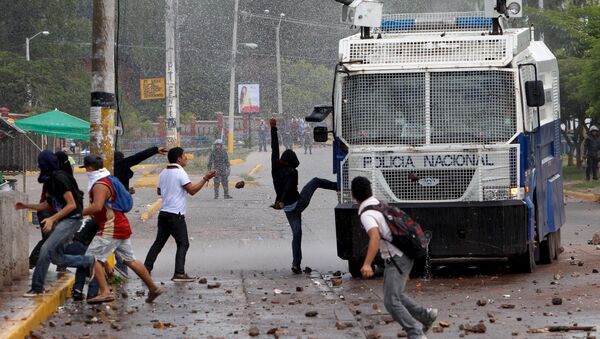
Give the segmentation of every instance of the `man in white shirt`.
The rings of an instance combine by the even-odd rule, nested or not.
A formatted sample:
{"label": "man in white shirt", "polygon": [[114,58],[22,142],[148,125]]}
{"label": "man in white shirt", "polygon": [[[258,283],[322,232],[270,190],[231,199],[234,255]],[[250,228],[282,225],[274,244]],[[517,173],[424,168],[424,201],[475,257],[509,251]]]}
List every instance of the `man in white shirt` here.
{"label": "man in white shirt", "polygon": [[368,206],[381,204],[373,195],[370,181],[364,177],[357,177],[352,180],[351,185],[352,196],[359,204],[358,212],[360,217],[361,223],[369,235],[369,242],[366,257],[361,272],[364,278],[373,277],[372,263],[379,250],[385,262],[384,279],[384,305],[394,320],[400,324],[407,333],[409,339],[426,339],[425,334],[437,318],[438,309],[425,308],[417,304],[404,293],[405,286],[413,265],[413,260],[407,256],[400,250],[391,244],[392,235],[384,215],[379,211],[372,209],[364,210]]}
{"label": "man in white shirt", "polygon": [[185,220],[187,197],[188,194],[193,196],[204,187],[209,180],[215,176],[215,171],[208,171],[200,181],[192,185],[188,175],[183,168],[187,165],[187,159],[183,149],[178,146],[169,150],[168,155],[169,165],[160,173],[157,193],[163,197],[162,205],[158,217],[158,229],[156,239],[152,245],[148,253],[144,263],[149,272],[153,270],[154,263],[169,237],[172,236],[176,242],[177,248],[175,262],[175,270],[172,281],[179,282],[187,282],[194,281],[195,277],[190,277],[185,271],[185,264],[186,254],[189,247],[189,243],[187,227]]}

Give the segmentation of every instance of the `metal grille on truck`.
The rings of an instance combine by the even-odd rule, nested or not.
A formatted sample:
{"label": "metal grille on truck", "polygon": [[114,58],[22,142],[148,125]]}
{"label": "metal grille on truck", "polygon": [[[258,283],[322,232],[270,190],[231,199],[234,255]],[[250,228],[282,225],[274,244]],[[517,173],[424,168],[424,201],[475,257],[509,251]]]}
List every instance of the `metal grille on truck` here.
{"label": "metal grille on truck", "polygon": [[341,98],[341,136],[351,146],[387,145],[408,145],[415,146],[445,144],[489,144],[507,142],[516,132],[516,102],[514,72],[501,70],[486,70],[482,71],[457,71],[406,73],[362,74],[348,76],[343,79]]}

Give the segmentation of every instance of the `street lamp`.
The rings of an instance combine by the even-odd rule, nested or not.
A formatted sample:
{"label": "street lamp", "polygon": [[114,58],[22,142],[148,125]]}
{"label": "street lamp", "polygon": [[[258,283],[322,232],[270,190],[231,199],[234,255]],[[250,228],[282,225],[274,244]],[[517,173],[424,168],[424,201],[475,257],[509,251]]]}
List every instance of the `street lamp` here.
{"label": "street lamp", "polygon": [[[278,106],[278,112],[281,117],[283,111],[282,98],[282,93],[281,70],[281,64],[280,41],[280,32],[281,22],[285,17],[285,13],[280,13],[278,21],[276,27],[275,25],[276,31],[276,52],[277,74],[277,84]],[[263,12],[268,15],[271,12],[267,9]]]}
{"label": "street lamp", "polygon": [[[29,45],[31,40],[32,40],[40,35],[46,36],[50,34],[50,32],[48,31],[40,31],[34,35],[30,38],[26,37],[25,43],[26,51],[26,61],[29,62],[30,60],[30,49]],[[26,87],[26,90],[28,98],[28,110],[31,111],[32,107],[32,100],[31,87],[28,79]]]}
{"label": "street lamp", "polygon": [[259,46],[255,43],[238,43],[237,40],[238,15],[239,11],[239,0],[235,0],[234,9],[234,20],[232,44],[231,61],[230,69],[231,67],[230,82],[229,105],[228,138],[228,152],[233,155],[234,147],[234,120],[235,98],[235,78],[236,58],[238,46],[239,46],[251,49],[255,49]]}
{"label": "street lamp", "polygon": [[48,31],[41,31],[37,33],[30,38],[26,37],[26,42],[25,40],[26,46],[26,60],[29,61],[30,61],[30,51],[29,44],[31,40],[32,40],[41,34],[42,35],[46,36],[50,34],[50,32]]}

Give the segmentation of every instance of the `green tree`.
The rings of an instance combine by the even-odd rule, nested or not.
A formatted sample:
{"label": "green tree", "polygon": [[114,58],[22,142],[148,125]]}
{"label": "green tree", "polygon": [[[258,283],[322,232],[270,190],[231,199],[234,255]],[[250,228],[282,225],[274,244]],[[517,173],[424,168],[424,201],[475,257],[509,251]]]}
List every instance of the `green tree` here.
{"label": "green tree", "polygon": [[314,64],[304,60],[293,62],[285,59],[282,64],[283,99],[284,109],[285,113],[304,116],[310,113],[315,105],[326,103],[330,103],[332,87],[333,70],[319,64]]}

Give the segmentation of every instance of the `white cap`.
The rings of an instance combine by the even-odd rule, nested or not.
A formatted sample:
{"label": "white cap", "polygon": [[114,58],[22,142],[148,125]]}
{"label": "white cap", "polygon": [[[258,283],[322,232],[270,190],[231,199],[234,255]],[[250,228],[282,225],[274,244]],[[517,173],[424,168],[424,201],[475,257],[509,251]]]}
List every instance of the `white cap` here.
{"label": "white cap", "polygon": [[598,127],[597,127],[593,125],[594,126],[591,126],[589,130],[591,131],[589,132],[598,131],[599,131]]}
{"label": "white cap", "polygon": [[216,139],[213,143],[214,145],[221,144],[222,146],[223,142],[221,139]]}

